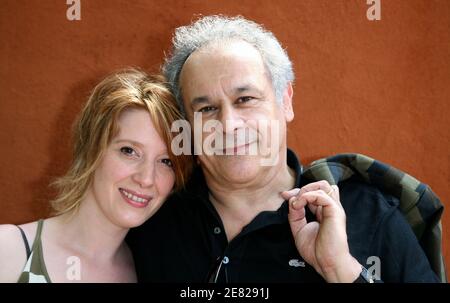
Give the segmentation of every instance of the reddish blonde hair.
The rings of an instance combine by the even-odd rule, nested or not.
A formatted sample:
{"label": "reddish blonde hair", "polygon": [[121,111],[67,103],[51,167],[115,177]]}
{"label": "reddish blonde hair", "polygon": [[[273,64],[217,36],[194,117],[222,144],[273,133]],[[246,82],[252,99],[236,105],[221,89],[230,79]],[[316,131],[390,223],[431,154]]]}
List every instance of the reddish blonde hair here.
{"label": "reddish blonde hair", "polygon": [[187,155],[174,156],[170,147],[173,136],[170,125],[176,120],[183,119],[177,107],[176,102],[163,77],[159,75],[149,75],[142,71],[134,69],[127,69],[110,75],[96,86],[93,91],[74,126],[74,136],[73,161],[66,175],[56,180],[53,184],[59,191],[57,198],[50,203],[57,215],[77,209],[84,195],[91,183],[94,172],[101,160],[104,152],[112,139],[118,132],[117,120],[121,112],[128,108],[141,108],[147,110],[157,131],[168,147],[169,156],[173,164],[175,175],[175,189],[183,188],[192,170],[192,157]]}

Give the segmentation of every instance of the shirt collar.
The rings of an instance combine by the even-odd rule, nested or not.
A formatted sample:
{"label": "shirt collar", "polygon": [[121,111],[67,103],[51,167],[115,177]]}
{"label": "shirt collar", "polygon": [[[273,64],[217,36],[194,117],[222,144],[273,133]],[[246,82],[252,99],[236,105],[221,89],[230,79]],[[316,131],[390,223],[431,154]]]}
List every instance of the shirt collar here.
{"label": "shirt collar", "polygon": [[[209,199],[209,193],[204,175],[200,166],[197,166],[194,170],[190,180],[186,187],[186,193],[195,197],[204,203],[209,210],[218,218],[218,214]],[[296,179],[294,187],[300,187],[301,183],[301,176],[303,168],[295,152],[288,148],[287,151],[287,165],[294,170]],[[288,209],[286,200],[277,211],[283,219],[287,218]]]}

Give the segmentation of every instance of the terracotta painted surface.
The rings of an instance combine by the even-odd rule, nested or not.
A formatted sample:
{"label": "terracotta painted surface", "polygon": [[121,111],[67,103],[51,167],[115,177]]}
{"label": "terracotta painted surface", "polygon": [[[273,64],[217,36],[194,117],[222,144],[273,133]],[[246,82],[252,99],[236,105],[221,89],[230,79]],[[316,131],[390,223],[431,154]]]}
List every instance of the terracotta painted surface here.
{"label": "terracotta painted surface", "polygon": [[[240,14],[261,23],[274,32],[286,48],[295,65],[296,79],[294,97],[296,118],[289,128],[289,145],[298,152],[304,164],[321,157],[341,152],[363,153],[398,167],[430,185],[448,208],[450,196],[450,138],[449,134],[450,104],[450,2],[445,0],[426,0],[382,1],[381,21],[368,21],[366,0],[208,1],[81,0],[81,21],[67,21],[65,0],[1,0],[0,5],[0,166],[0,188],[2,195],[0,206],[0,223],[22,223],[48,215],[48,200],[53,196],[47,185],[55,177],[64,173],[70,160],[70,127],[94,84],[111,71],[128,66],[138,66],[156,72],[168,48],[173,29],[192,20],[198,14]],[[443,219],[444,248],[447,264],[450,264],[450,213],[447,209]]]}

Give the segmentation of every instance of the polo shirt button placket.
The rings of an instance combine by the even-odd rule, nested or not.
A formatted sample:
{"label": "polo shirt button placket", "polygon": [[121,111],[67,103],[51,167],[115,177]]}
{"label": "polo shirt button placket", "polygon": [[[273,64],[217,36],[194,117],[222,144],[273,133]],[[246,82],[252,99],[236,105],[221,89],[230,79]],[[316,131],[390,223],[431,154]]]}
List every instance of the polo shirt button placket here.
{"label": "polo shirt button placket", "polygon": [[215,227],[213,231],[215,235],[216,234],[217,235],[221,233],[221,231],[220,227]]}

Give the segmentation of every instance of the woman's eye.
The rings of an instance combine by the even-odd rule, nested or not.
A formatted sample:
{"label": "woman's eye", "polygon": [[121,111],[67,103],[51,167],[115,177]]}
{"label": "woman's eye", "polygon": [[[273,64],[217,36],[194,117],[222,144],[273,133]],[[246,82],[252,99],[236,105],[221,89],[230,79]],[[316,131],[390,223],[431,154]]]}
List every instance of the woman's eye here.
{"label": "woman's eye", "polygon": [[129,147],[123,147],[120,149],[121,153],[122,153],[128,156],[133,156],[137,154],[135,150],[133,148]]}
{"label": "woman's eye", "polygon": [[169,167],[173,167],[172,161],[168,158],[164,159],[163,159],[160,161]]}

